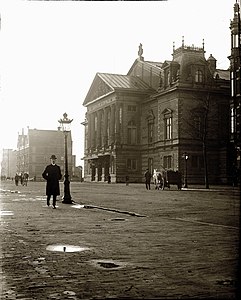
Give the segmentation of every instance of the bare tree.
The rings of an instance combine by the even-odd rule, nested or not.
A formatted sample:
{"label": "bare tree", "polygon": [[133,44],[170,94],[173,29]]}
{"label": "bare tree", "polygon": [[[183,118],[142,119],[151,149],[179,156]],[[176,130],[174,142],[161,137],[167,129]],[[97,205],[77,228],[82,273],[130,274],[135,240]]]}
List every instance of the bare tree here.
{"label": "bare tree", "polygon": [[[214,122],[217,117],[217,113],[214,109],[210,109],[216,104],[211,101],[211,93],[209,89],[204,93],[200,94],[200,96],[194,98],[194,107],[189,110],[188,113],[189,117],[184,120],[187,126],[187,134],[191,136],[191,138],[200,142],[202,146],[202,153],[204,168],[204,174],[205,188],[208,189],[209,187],[208,163],[207,154],[208,141],[208,137],[210,126],[210,121]],[[215,114],[211,117],[211,114]]]}

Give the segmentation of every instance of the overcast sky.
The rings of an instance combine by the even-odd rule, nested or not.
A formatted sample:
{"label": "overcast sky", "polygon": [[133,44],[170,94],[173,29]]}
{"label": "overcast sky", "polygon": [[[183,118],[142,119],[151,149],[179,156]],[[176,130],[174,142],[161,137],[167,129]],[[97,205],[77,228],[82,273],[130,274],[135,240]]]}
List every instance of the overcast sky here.
{"label": "overcast sky", "polygon": [[202,39],[205,43],[206,59],[211,53],[217,60],[217,68],[224,69],[229,68],[230,42],[230,21],[233,16],[233,7],[236,0],[179,0],[157,1],[46,1],[2,0],[0,6],[1,19],[0,46],[1,71],[0,126],[0,149],[7,148],[16,149],[18,133],[28,128],[46,129],[53,130],[57,129],[58,121],[65,112],[73,119],[72,126],[73,151],[77,158],[77,165],[83,165],[82,157],[84,153],[84,129],[82,124],[86,110],[82,104],[93,80],[96,72],[126,74],[135,60],[138,56],[138,47],[141,42],[144,50],[143,56],[145,60],[159,61],[172,60],[172,53],[173,41],[177,49],[181,44],[183,35],[186,45],[202,47]]}

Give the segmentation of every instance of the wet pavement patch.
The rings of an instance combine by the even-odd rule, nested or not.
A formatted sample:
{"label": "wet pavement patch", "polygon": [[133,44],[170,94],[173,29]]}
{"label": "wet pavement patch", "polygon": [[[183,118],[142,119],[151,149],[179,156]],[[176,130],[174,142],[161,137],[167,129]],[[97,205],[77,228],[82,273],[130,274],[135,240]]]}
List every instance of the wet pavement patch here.
{"label": "wet pavement patch", "polygon": [[134,212],[124,211],[117,209],[103,207],[99,206],[89,205],[84,205],[84,208],[87,209],[98,209],[106,211],[119,213],[123,214],[127,214],[132,216],[141,217],[146,217],[146,215],[141,215],[137,213]]}
{"label": "wet pavement patch", "polygon": [[0,216],[9,216],[14,215],[13,211],[0,211]]}
{"label": "wet pavement patch", "polygon": [[0,189],[1,194],[2,193],[6,193],[4,194],[9,193],[19,193],[20,195],[20,191],[14,190],[6,190]]}
{"label": "wet pavement patch", "polygon": [[71,207],[75,208],[80,209],[82,208],[85,208],[85,205],[76,204]]}
{"label": "wet pavement patch", "polygon": [[235,280],[229,279],[225,279],[227,280],[219,280],[218,279],[217,284],[225,286],[235,286],[236,284]]}
{"label": "wet pavement patch", "polygon": [[126,219],[122,218],[112,218],[111,221],[126,221]]}
{"label": "wet pavement patch", "polygon": [[71,245],[66,245],[62,244],[64,245],[50,245],[46,247],[46,250],[50,251],[65,252],[80,252],[85,251],[90,249],[87,247],[83,247]]}
{"label": "wet pavement patch", "polygon": [[121,262],[112,260],[92,260],[89,262],[97,268],[108,270],[113,270],[120,269],[126,266],[126,263]]}

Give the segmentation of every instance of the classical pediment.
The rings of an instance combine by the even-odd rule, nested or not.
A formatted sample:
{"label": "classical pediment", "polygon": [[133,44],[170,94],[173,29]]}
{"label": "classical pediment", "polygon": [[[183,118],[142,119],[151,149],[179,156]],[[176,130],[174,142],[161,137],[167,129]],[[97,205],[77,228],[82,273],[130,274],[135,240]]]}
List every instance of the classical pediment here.
{"label": "classical pediment", "polygon": [[83,105],[85,105],[97,99],[110,93],[114,91],[114,90],[112,87],[102,80],[98,73],[97,73],[93,81],[85,99]]}

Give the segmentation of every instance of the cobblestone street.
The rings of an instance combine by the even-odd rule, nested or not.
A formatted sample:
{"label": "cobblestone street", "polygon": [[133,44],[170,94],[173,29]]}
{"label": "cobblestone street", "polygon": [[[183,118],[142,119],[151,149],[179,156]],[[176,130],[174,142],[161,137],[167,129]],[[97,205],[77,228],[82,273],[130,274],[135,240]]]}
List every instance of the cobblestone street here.
{"label": "cobblestone street", "polygon": [[[0,199],[1,226],[0,231],[0,249],[1,299],[41,300],[50,299],[124,299],[236,299],[238,251],[239,227],[239,191],[231,187],[212,187],[208,190],[193,188],[179,191],[173,185],[170,190],[158,191],[153,188],[148,192],[143,184],[131,184],[127,186],[123,184],[71,183],[71,195],[75,203],[71,205],[62,203],[59,197],[56,210],[46,206],[45,182],[29,182],[27,186],[15,186],[12,181],[1,182]],[[61,187],[63,194],[63,183]]]}

